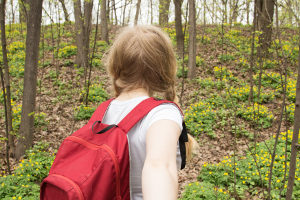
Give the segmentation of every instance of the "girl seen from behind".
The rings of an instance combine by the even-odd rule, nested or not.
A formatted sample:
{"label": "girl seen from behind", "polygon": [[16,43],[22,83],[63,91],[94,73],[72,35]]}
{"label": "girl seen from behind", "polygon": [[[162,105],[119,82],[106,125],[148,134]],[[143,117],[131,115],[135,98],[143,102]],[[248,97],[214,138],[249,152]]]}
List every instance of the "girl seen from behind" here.
{"label": "girl seen from behind", "polygon": [[[136,26],[123,28],[110,49],[106,58],[106,66],[111,78],[114,91],[116,97],[111,103],[104,118],[103,123],[110,124],[117,124],[136,106],[144,100],[157,94],[170,101],[176,101],[175,85],[177,68],[175,54],[169,37],[162,31],[158,28],[153,26]],[[129,131],[128,135],[130,158],[130,195],[132,200],[159,200],[176,199],[178,192],[178,180],[177,171],[181,165],[181,160],[178,141],[182,128],[183,117],[179,109],[173,104],[163,104],[151,110],[151,111],[139,122]]]}

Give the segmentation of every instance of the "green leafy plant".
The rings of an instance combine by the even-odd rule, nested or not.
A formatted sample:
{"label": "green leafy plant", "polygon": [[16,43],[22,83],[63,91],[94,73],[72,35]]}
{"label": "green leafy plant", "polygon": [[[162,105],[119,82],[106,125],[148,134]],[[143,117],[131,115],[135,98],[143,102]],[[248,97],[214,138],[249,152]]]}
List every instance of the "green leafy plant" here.
{"label": "green leafy plant", "polygon": [[[14,132],[17,132],[19,129],[21,121],[22,106],[21,104],[17,104],[14,102],[12,102],[12,117],[13,115],[12,124]],[[37,127],[46,128],[49,122],[47,121],[46,117],[47,117],[46,113],[40,112],[38,113],[31,113],[34,114],[34,125]]]}
{"label": "green leafy plant", "polygon": [[[296,79],[290,78],[288,78],[287,82],[287,86],[286,90],[287,98],[290,102],[295,103],[296,93]],[[282,94],[283,92],[283,90],[281,86],[277,88],[276,91],[277,92]]]}
{"label": "green leafy plant", "polygon": [[224,79],[226,81],[231,81],[238,82],[238,80],[233,74],[230,70],[225,67],[223,67],[215,66],[214,69],[214,74],[217,79]]}
{"label": "green leafy plant", "polygon": [[[230,87],[229,92],[231,96],[232,97],[239,101],[245,102],[248,101],[250,90],[250,86],[248,85],[244,85],[246,86],[236,88],[232,87]],[[275,91],[274,93],[266,91],[262,88],[260,94],[259,99],[258,97],[258,90],[256,86],[254,86],[253,89],[253,100],[254,102],[263,103],[267,103],[275,99],[276,95]]]}
{"label": "green leafy plant", "polygon": [[[191,197],[199,197],[199,199],[210,199],[210,198],[202,196],[206,194],[216,194],[215,191],[221,189],[231,196],[224,197],[227,199],[232,198],[238,195],[238,198],[245,198],[245,192],[247,191],[248,195],[255,196],[259,198],[263,198],[263,194],[261,188],[267,188],[269,180],[269,167],[271,163],[271,155],[268,148],[274,146],[274,137],[264,142],[258,143],[246,152],[245,156],[236,157],[236,163],[232,156],[226,156],[220,163],[212,164],[204,163],[201,170],[198,178],[199,182],[188,184],[183,195],[182,199],[194,199]],[[271,199],[278,199],[284,198],[287,186],[287,180],[284,181],[285,168],[288,169],[291,150],[290,146],[292,138],[292,132],[290,129],[289,131],[280,133],[277,146],[271,182],[272,184]],[[300,171],[296,170],[293,199],[300,199],[300,178]],[[288,140],[287,157],[285,157],[285,141]],[[234,190],[234,172],[236,176],[236,185]],[[300,168],[299,158],[297,158],[297,168]],[[281,189],[283,189],[281,193],[281,198],[279,194]],[[215,196],[211,199],[217,199]]]}
{"label": "green leafy plant", "polygon": [[210,183],[204,182],[194,182],[196,183],[191,183],[186,187],[181,199],[182,200],[214,200],[218,199],[220,200],[225,199],[229,199],[230,198],[229,191],[224,188],[218,187]]}
{"label": "green leafy plant", "polygon": [[[279,73],[273,72],[266,72],[262,74],[261,79],[261,85],[265,87],[269,87],[275,89],[281,87],[281,83],[283,80],[281,82],[281,75]],[[257,74],[253,76],[253,79],[256,85],[258,85],[259,79],[259,74]],[[282,78],[284,78],[283,76]]]}
{"label": "green leafy plant", "polygon": [[235,60],[235,57],[233,55],[227,54],[223,54],[218,57],[221,63],[222,62],[229,62]]}
{"label": "green leafy plant", "polygon": [[294,123],[295,106],[295,105],[296,104],[292,103],[286,106],[287,120],[292,123]]}
{"label": "green leafy plant", "polygon": [[184,78],[187,78],[188,72],[188,70],[186,66],[184,67],[184,71],[182,74],[183,69],[182,71],[182,65],[180,65],[177,70],[177,76],[178,78],[182,78],[184,74]]}
{"label": "green leafy plant", "polygon": [[272,124],[274,117],[272,113],[270,112],[266,106],[255,103],[254,106],[250,106],[246,107],[242,106],[237,112],[237,115],[246,120],[255,124],[255,125],[262,126],[262,128],[268,128],[272,126]]}
{"label": "green leafy plant", "polygon": [[75,109],[74,119],[75,118],[77,120],[85,120],[90,119],[90,118],[94,112],[95,112],[96,108],[83,105],[82,103],[80,106]]}
{"label": "green leafy plant", "polygon": [[202,66],[203,66],[205,62],[204,59],[199,56],[196,56],[196,65],[197,67]]}
{"label": "green leafy plant", "polygon": [[69,58],[74,55],[76,55],[77,51],[77,47],[73,45],[69,45],[64,47],[60,49],[59,49],[58,53],[58,57],[61,58]]}
{"label": "green leafy plant", "polygon": [[[89,102],[96,102],[100,103],[108,99],[109,95],[108,94],[101,83],[96,83],[98,84],[92,84],[89,88],[89,94],[88,98]],[[82,90],[80,94],[81,99],[85,99],[86,97],[86,90]]]}
{"label": "green leafy plant", "polygon": [[204,133],[213,138],[216,137],[216,136],[213,129],[215,124],[216,116],[216,111],[212,108],[214,108],[214,103],[210,103],[201,102],[194,104],[193,104],[189,106],[185,113],[185,119],[187,127],[190,133],[191,134],[196,136],[202,133]]}
{"label": "green leafy plant", "polygon": [[5,175],[0,177],[0,199],[7,200],[16,199],[20,199],[35,200],[39,198],[40,188],[39,183],[48,175],[49,171],[54,159],[54,155],[49,154],[48,150],[49,148],[49,144],[42,142],[38,142],[33,148],[27,151],[25,157],[20,162],[15,169],[14,173],[11,175]]}

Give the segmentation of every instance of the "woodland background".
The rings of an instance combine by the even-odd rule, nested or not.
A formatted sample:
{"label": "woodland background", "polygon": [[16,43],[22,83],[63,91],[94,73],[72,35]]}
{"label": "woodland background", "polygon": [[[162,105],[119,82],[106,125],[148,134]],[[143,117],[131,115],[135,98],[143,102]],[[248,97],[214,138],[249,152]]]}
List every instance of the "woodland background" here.
{"label": "woodland background", "polygon": [[39,199],[39,184],[47,175],[59,146],[63,139],[85,124],[95,109],[99,104],[112,96],[108,75],[101,59],[110,46],[119,28],[129,25],[142,24],[153,24],[162,28],[170,36],[177,54],[178,66],[177,79],[177,93],[184,113],[189,133],[197,139],[199,146],[194,152],[194,156],[185,169],[179,172],[180,191],[179,198],[184,199],[300,199],[299,149],[300,103],[300,56],[299,52],[300,40],[300,6],[297,0],[173,0],[45,0],[0,0],[0,23],[1,31],[0,64],[1,85],[0,100],[0,147],[1,151],[0,170],[0,199]]}

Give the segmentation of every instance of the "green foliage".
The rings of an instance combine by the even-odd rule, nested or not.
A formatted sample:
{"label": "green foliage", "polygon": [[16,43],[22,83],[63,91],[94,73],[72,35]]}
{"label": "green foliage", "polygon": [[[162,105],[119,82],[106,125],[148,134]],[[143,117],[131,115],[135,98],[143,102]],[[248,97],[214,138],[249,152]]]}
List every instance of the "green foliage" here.
{"label": "green foliage", "polygon": [[197,40],[201,41],[202,44],[210,44],[211,42],[211,38],[209,36],[205,35],[198,35],[197,38]]}
{"label": "green foliage", "polygon": [[202,89],[204,89],[208,91],[214,88],[215,86],[215,81],[210,77],[208,78],[202,79],[198,78],[200,79],[197,79],[197,81]]}
{"label": "green foliage", "polygon": [[248,60],[244,57],[243,56],[241,57],[240,58],[236,60],[237,65],[243,68],[248,70],[250,68],[250,64]]}
{"label": "green foliage", "polygon": [[69,45],[64,47],[60,49],[59,49],[58,53],[58,57],[60,58],[64,58],[66,59],[72,57],[72,56],[77,54],[77,47],[73,45]]}
{"label": "green foliage", "polygon": [[293,63],[297,62],[298,57],[299,47],[296,41],[298,40],[296,38],[292,38],[294,39],[282,41],[281,45],[280,47],[280,42],[278,39],[274,40],[272,46],[273,47],[270,49],[274,51],[277,47],[279,54],[279,56],[285,58],[283,57],[287,57],[290,62]]}
{"label": "green foliage", "polygon": [[218,200],[229,199],[230,197],[228,190],[227,190],[224,188],[215,187],[214,185],[208,182],[194,182],[196,183],[191,183],[186,187],[181,199],[182,200]]}
{"label": "green foliage", "polygon": [[[100,103],[103,102],[109,98],[109,96],[101,83],[96,83],[98,84],[92,84],[89,88],[89,94],[88,98],[89,102],[96,102]],[[86,98],[86,89],[84,90],[82,90],[80,94],[82,100]]]}
{"label": "green foliage", "polygon": [[35,200],[39,198],[40,187],[39,183],[48,175],[49,171],[54,159],[54,155],[49,155],[48,150],[49,144],[40,142],[34,145],[33,149],[27,151],[24,159],[20,161],[19,165],[16,168],[12,175],[5,175],[0,178],[0,199],[6,200],[17,199]]}
{"label": "green foliage", "polygon": [[[292,78],[288,78],[287,83],[286,92],[287,98],[290,102],[295,103],[296,97],[296,82],[298,81]],[[276,92],[278,92],[282,94],[283,94],[283,90],[281,86],[276,89]]]}
{"label": "green foliage", "polygon": [[102,40],[98,40],[97,42],[96,40],[96,47],[100,49],[100,51],[105,52],[109,47],[109,46],[106,42]]}
{"label": "green foliage", "polygon": [[268,109],[266,106],[255,103],[254,106],[244,107],[243,105],[242,108],[237,111],[238,116],[239,116],[248,121],[254,124],[259,127],[262,126],[262,128],[268,128],[272,126],[272,122],[274,118],[273,114]]}
{"label": "green foliage", "polygon": [[101,63],[101,59],[94,58],[92,61],[92,66],[94,67],[98,67],[99,68],[103,66],[102,61]]}
{"label": "green foliage", "polygon": [[292,123],[294,123],[295,106],[295,105],[296,104],[292,103],[286,106],[286,108],[287,120]]}
{"label": "green foliage", "polygon": [[24,75],[25,56],[25,46],[24,42],[16,41],[17,42],[12,42],[8,47],[8,58],[10,69],[9,67],[10,75],[13,77],[18,77],[16,78],[23,77]]}
{"label": "green foliage", "polygon": [[94,112],[95,112],[96,108],[83,105],[82,103],[80,106],[75,109],[74,119],[75,118],[77,120],[85,120],[90,119],[90,118]]}
{"label": "green foliage", "polygon": [[[245,86],[237,88],[231,87],[229,89],[230,96],[239,101],[246,102],[247,102],[249,97],[250,91],[250,86],[248,85]],[[265,89],[261,89],[259,99],[258,96],[258,89],[255,85],[253,88],[253,102],[264,103],[270,102],[275,99],[276,93],[265,91]]]}
{"label": "green foliage", "polygon": [[190,105],[186,111],[185,114],[185,118],[186,124],[190,134],[196,136],[202,133],[204,133],[213,138],[217,136],[215,135],[214,131],[214,127],[216,119],[216,111],[212,109],[214,108],[214,103],[204,102],[198,102],[198,103]]}
{"label": "green foliage", "polygon": [[[265,87],[269,87],[273,89],[275,89],[281,87],[281,82],[282,82],[285,80],[281,80],[281,75],[278,73],[274,72],[270,72],[266,71],[268,72],[263,73],[261,77],[261,85]],[[253,79],[256,85],[258,85],[259,81],[259,74],[257,74],[253,76]],[[283,79],[285,78],[283,77],[282,77]]]}
{"label": "green foliage", "polygon": [[231,81],[238,82],[238,80],[233,74],[230,70],[223,66],[224,67],[220,66],[222,67],[215,66],[214,69],[214,74],[217,79],[227,79],[224,81]]}
{"label": "green foliage", "polygon": [[[16,104],[16,103],[12,101],[12,115],[13,117],[12,122],[13,130],[15,133],[18,132],[20,125],[21,121],[22,105],[20,104]],[[46,120],[47,115],[45,113],[41,112],[34,114],[34,124],[36,127],[40,127],[44,129],[47,128],[48,123],[49,123],[47,119]]]}
{"label": "green foliage", "polygon": [[196,56],[196,65],[197,67],[202,66],[206,63],[205,62],[204,59],[199,56]]}
{"label": "green foliage", "polygon": [[220,62],[224,63],[235,60],[235,57],[233,55],[227,54],[223,54],[218,57]]}
{"label": "green foliage", "polygon": [[7,49],[10,54],[14,54],[19,52],[20,51],[24,51],[25,49],[25,43],[20,41],[14,41],[16,42],[12,42],[7,48]]}
{"label": "green foliage", "polygon": [[[274,140],[273,138],[266,141],[266,145],[265,142],[257,143],[255,148],[253,147],[248,151],[247,151],[245,156],[237,157],[235,163],[233,157],[226,156],[222,161],[216,164],[212,164],[204,163],[200,172],[199,177],[200,182],[192,183],[187,186],[182,199],[191,199],[196,196],[205,199],[202,195],[214,193],[217,190],[222,189],[223,193],[230,194],[232,198],[234,195],[234,172],[236,175],[236,187],[238,198],[245,198],[245,192],[248,192],[250,196],[257,196],[262,199],[263,194],[259,188],[263,187],[267,189],[269,178],[269,168],[271,161],[271,155],[268,149],[269,147],[274,147]],[[274,164],[271,184],[272,190],[271,195],[271,199],[280,199],[280,189],[283,188],[281,195],[284,198],[287,186],[287,180],[284,181],[285,168],[288,170],[291,148],[290,146],[292,138],[292,131],[282,132],[279,137]],[[300,199],[300,194],[300,171],[296,170],[293,199]],[[285,145],[286,139],[288,143],[287,156],[285,158]],[[297,168],[300,167],[299,158],[297,158]]]}
{"label": "green foliage", "polygon": [[47,77],[50,77],[54,82],[57,78],[57,74],[56,71],[51,69],[52,70],[49,70]]}
{"label": "green foliage", "polygon": [[280,64],[276,61],[278,60],[273,59],[273,60],[268,59],[264,61],[263,64],[263,69],[273,69],[275,68]]}

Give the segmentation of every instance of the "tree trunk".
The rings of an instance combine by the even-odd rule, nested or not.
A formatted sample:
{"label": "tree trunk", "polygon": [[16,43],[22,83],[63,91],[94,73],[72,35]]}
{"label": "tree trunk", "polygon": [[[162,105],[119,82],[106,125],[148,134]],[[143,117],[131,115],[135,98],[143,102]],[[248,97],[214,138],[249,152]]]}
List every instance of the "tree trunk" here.
{"label": "tree trunk", "polygon": [[[292,198],[293,189],[295,177],[297,155],[298,151],[297,146],[299,149],[298,139],[299,135],[300,123],[300,52],[299,50],[298,57],[298,75],[296,87],[296,101],[295,105],[294,122],[293,136],[292,139],[291,148],[290,167],[288,181],[287,191],[286,196],[286,200],[291,200]],[[299,41],[299,49],[300,47],[300,39]],[[299,32],[299,37],[300,35],[300,30]]]}
{"label": "tree trunk", "polygon": [[254,67],[255,60],[254,58],[255,38],[256,24],[257,26],[256,20],[257,22],[257,1],[259,0],[255,0],[254,3],[254,11],[253,20],[252,31],[251,52],[249,73],[250,91],[249,90],[248,105],[249,103],[249,106],[253,99],[253,87],[254,83],[253,79]]}
{"label": "tree trunk", "polygon": [[[132,5],[129,7],[129,10],[126,24],[129,24],[130,20],[131,13],[132,7]],[[132,3],[132,1],[130,2]]]}
{"label": "tree trunk", "polygon": [[87,0],[85,0],[84,3],[84,24],[83,29],[84,27],[83,33],[84,31],[83,40],[83,46],[84,48],[82,49],[84,58],[84,63],[85,73],[84,75],[85,79],[85,83],[86,81],[87,75],[87,71],[89,67],[89,58],[90,40],[90,36],[92,25],[92,17],[93,1]]}
{"label": "tree trunk", "polygon": [[196,61],[196,20],[195,16],[196,12],[195,5],[195,0],[190,0],[188,1],[189,5],[189,45],[188,64],[188,77],[191,79],[195,77]]}
{"label": "tree trunk", "polygon": [[269,54],[268,51],[269,48],[271,44],[272,34],[272,27],[274,11],[274,7],[275,3],[274,0],[259,0],[258,3],[257,7],[258,19],[258,31],[259,29],[262,33],[259,38],[259,42],[261,45],[259,48],[261,49],[262,55],[265,58],[267,58]]}
{"label": "tree trunk", "polygon": [[75,0],[74,3],[74,11],[75,23],[76,41],[77,49],[77,53],[76,57],[75,62],[78,66],[79,67],[83,65],[83,48],[84,44],[83,37],[84,32],[82,31],[84,30],[82,10],[81,5],[81,0]]}
{"label": "tree trunk", "polygon": [[212,3],[212,24],[216,23],[215,22],[215,0],[213,0]]}
{"label": "tree trunk", "polygon": [[65,1],[63,0],[59,0],[60,4],[61,3],[64,14],[65,20],[66,22],[70,22],[69,17],[69,13],[68,15],[67,9],[65,3]]}
{"label": "tree trunk", "polygon": [[19,6],[19,22],[22,23],[26,23],[27,16],[29,7],[28,2],[30,0],[18,0]]}
{"label": "tree trunk", "polygon": [[162,26],[162,27],[167,25],[168,23],[168,18],[170,3],[171,0],[159,0],[159,25]]}
{"label": "tree trunk", "polygon": [[151,24],[153,24],[153,0],[150,0],[150,1],[151,6],[150,4],[151,8],[150,6],[151,13]]}
{"label": "tree trunk", "polygon": [[25,150],[32,146],[33,142],[34,122],[35,99],[36,97],[37,75],[38,60],[39,52],[39,47],[41,27],[42,8],[43,0],[38,1],[32,0],[28,0],[29,8],[27,23],[26,51],[24,77],[24,85],[23,96],[22,111],[20,128],[19,132],[20,136],[17,143],[16,154],[16,158],[19,159],[25,152]]}
{"label": "tree trunk", "polygon": [[183,60],[184,50],[184,35],[182,29],[182,16],[181,9],[183,1],[184,0],[172,0],[174,1],[175,9],[175,24],[176,34],[177,48],[177,52],[180,58]]}
{"label": "tree trunk", "polygon": [[139,15],[140,11],[141,0],[138,0],[136,8],[136,12],[135,16],[134,25],[137,25]]}
{"label": "tree trunk", "polygon": [[249,18],[250,14],[250,0],[246,0],[246,16],[247,24],[250,24]]}
{"label": "tree trunk", "polygon": [[204,28],[203,34],[205,32],[206,20],[206,0],[204,0],[203,3],[203,26],[204,24],[203,30]]}
{"label": "tree trunk", "polygon": [[222,12],[223,18],[223,23],[227,23],[228,22],[228,18],[227,15],[228,17],[227,10],[227,4],[228,0],[222,0],[222,3],[224,8],[223,9],[223,14]]}
{"label": "tree trunk", "polygon": [[116,5],[115,0],[112,1],[113,5],[113,8],[115,20],[115,25],[119,24],[118,23],[118,21],[116,9],[115,3]]}
{"label": "tree trunk", "polygon": [[100,14],[101,22],[101,38],[104,42],[105,40],[107,44],[109,43],[108,34],[108,27],[106,11],[106,0],[102,0],[101,3],[101,10]]}
{"label": "tree trunk", "polygon": [[127,5],[127,0],[125,0],[123,11],[122,27],[123,26],[125,25],[125,21],[126,11],[125,13]]}
{"label": "tree trunk", "polygon": [[106,7],[106,11],[107,23],[110,23],[110,0],[107,0],[106,3],[107,3]]}
{"label": "tree trunk", "polygon": [[92,11],[93,5],[93,1],[89,1],[85,0],[84,3],[84,13],[82,14],[81,4],[81,0],[76,0],[74,3],[75,24],[76,32],[77,54],[76,61],[75,61],[78,66],[83,66],[86,70],[88,66],[89,44],[89,39],[91,28]]}
{"label": "tree trunk", "polygon": [[12,22],[14,25],[15,21],[15,14],[14,5],[14,1],[12,0],[10,2],[11,6],[12,18]]}
{"label": "tree trunk", "polygon": [[232,12],[231,17],[231,21],[230,25],[232,25],[232,23],[236,23],[237,22],[238,12],[238,7],[239,9],[238,2],[240,1],[236,0],[231,0],[233,1],[231,7],[232,7],[231,10]]}
{"label": "tree trunk", "polygon": [[7,55],[7,48],[5,28],[5,5],[6,1],[4,0],[0,4],[0,20],[1,34],[2,52],[4,68],[4,81],[6,93],[7,116],[8,126],[8,132],[9,134],[8,139],[10,151],[10,154],[14,155],[15,150],[14,139],[13,135],[12,134],[13,129],[12,126],[12,112],[11,99],[10,82],[9,69]]}

